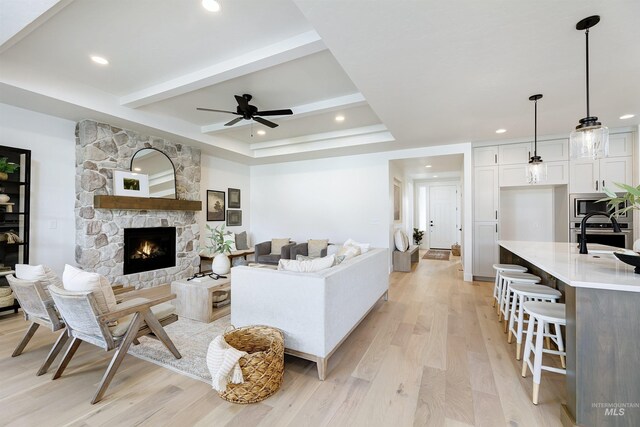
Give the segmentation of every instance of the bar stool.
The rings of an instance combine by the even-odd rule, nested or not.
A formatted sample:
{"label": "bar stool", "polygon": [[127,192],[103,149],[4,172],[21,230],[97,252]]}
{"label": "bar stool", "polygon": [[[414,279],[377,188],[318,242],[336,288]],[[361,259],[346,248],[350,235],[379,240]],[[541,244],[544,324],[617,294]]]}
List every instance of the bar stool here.
{"label": "bar stool", "polygon": [[503,285],[503,281],[501,277],[501,272],[516,272],[523,273],[527,272],[527,268],[525,267],[513,264],[493,264],[493,267],[496,271],[495,283],[493,291],[493,299],[494,297],[493,305],[495,308],[497,302],[499,302],[501,296],[500,292]]}
{"label": "bar stool", "polygon": [[[523,304],[524,310],[529,316],[529,320],[525,342],[525,346],[522,370],[522,377],[526,377],[528,368],[533,374],[533,396],[532,400],[534,404],[538,405],[538,399],[541,371],[545,370],[566,375],[566,369],[556,368],[551,366],[543,365],[542,360],[544,353],[554,354],[564,357],[566,354],[563,343],[560,328],[561,325],[566,325],[565,304],[545,302],[528,301]],[[555,336],[550,337],[558,347],[558,351],[543,348],[543,338],[550,335],[545,333],[545,325],[552,324],[555,326]],[[531,363],[530,358],[530,354],[533,350],[535,360]],[[534,334],[534,327],[537,322],[537,329]],[[532,341],[535,334],[535,343]]]}
{"label": "bar stool", "polygon": [[501,274],[504,283],[502,287],[501,296],[499,303],[499,321],[505,320],[504,330],[505,334],[508,330],[508,323],[511,304],[512,293],[510,290],[510,285],[515,283],[522,284],[528,284],[532,285],[540,282],[541,278],[533,274],[526,273],[505,272]]}
{"label": "bar stool", "polygon": [[[538,301],[555,303],[561,297],[561,293],[557,290],[550,287],[538,284],[537,285],[521,284],[512,284],[510,288],[514,295],[513,296],[509,319],[509,328],[508,343],[512,343],[512,338],[515,334],[516,340],[516,360],[521,360],[521,347],[524,324],[529,322],[524,319],[524,303],[528,301]],[[562,357],[563,368],[564,366],[564,358]],[[548,333],[548,324],[545,332]],[[546,346],[549,347],[548,341]]]}

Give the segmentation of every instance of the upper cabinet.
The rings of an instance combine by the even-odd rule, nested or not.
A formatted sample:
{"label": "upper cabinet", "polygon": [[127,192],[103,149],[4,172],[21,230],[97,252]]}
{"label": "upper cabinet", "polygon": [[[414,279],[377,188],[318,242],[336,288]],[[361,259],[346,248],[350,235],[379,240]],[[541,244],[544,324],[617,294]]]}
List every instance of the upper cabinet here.
{"label": "upper cabinet", "polygon": [[633,133],[623,133],[621,134],[614,134],[609,136],[609,157],[625,157],[633,155]]}
{"label": "upper cabinet", "polygon": [[492,166],[498,163],[498,146],[488,146],[486,147],[480,147],[474,148],[474,166]]}
{"label": "upper cabinet", "polygon": [[537,147],[537,153],[543,160],[545,162],[566,161],[569,160],[569,145],[567,139],[559,139],[555,140],[551,140],[543,141],[538,142]]}
{"label": "upper cabinet", "polygon": [[533,143],[519,143],[517,144],[512,144],[500,145],[498,148],[498,162],[500,165],[521,164],[527,164],[532,154]]}

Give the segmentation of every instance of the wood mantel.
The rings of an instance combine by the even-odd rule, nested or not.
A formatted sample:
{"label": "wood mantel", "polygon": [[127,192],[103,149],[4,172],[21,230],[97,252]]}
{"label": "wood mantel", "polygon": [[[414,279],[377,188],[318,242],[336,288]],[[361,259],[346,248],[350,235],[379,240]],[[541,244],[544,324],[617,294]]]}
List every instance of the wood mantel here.
{"label": "wood mantel", "polygon": [[100,209],[142,210],[155,210],[174,211],[178,210],[187,211],[202,211],[202,202],[200,201],[153,198],[130,197],[124,196],[100,195],[94,195],[94,207]]}

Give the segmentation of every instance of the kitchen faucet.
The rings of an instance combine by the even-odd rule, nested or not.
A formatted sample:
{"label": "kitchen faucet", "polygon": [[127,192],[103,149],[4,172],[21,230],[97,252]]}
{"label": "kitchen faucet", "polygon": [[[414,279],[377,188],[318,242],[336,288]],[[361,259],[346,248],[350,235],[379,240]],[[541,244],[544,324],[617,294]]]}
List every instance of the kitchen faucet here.
{"label": "kitchen faucet", "polygon": [[610,218],[613,226],[613,232],[621,233],[620,227],[616,219],[605,212],[595,211],[586,214],[582,220],[581,223],[580,241],[579,245],[580,249],[579,254],[588,254],[586,238],[586,223],[589,218],[593,216],[600,215]]}

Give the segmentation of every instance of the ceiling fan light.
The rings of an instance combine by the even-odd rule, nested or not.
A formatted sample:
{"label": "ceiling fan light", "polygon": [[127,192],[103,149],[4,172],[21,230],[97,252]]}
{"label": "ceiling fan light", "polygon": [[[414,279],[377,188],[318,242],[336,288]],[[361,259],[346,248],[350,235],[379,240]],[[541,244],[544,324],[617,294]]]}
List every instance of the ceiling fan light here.
{"label": "ceiling fan light", "polygon": [[603,126],[598,123],[597,125],[578,127],[570,133],[570,152],[572,160],[581,159],[600,159],[608,156],[609,152],[609,132],[607,127]]}

